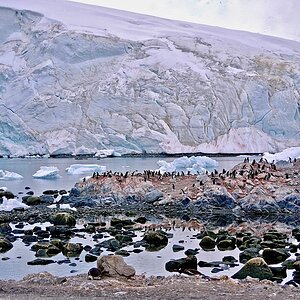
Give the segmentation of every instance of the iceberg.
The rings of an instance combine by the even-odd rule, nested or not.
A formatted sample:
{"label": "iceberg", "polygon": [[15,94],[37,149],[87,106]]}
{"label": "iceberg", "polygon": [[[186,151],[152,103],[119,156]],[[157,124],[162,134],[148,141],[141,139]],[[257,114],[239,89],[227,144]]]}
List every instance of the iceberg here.
{"label": "iceberg", "polygon": [[281,152],[275,153],[276,154],[271,154],[268,152],[264,153],[263,158],[264,158],[270,162],[272,162],[274,159],[275,162],[284,161],[288,161],[290,157],[292,160],[296,158],[297,159],[299,159],[300,157],[300,147],[292,147],[286,149]]}
{"label": "iceberg", "polygon": [[59,173],[59,169],[57,167],[53,167],[41,166],[39,170],[34,174],[33,175],[34,178],[43,179],[53,179],[58,178],[61,176],[57,173]]}
{"label": "iceberg", "polygon": [[184,157],[177,158],[173,161],[171,162],[167,162],[163,160],[159,160],[157,163],[161,172],[185,171],[189,171],[191,174],[204,173],[206,170],[206,168],[216,167],[218,166],[218,162],[208,157],[204,156],[190,156],[192,157],[182,156]]}
{"label": "iceberg", "polygon": [[15,208],[23,207],[24,208],[28,208],[30,207],[16,199],[9,199],[9,200],[5,197],[3,197],[3,201],[1,205],[0,203],[0,211],[10,211],[14,209]]}
{"label": "iceberg", "polygon": [[16,180],[23,179],[23,176],[17,173],[8,171],[6,170],[0,170],[0,180]]}
{"label": "iceberg", "polygon": [[102,166],[97,164],[72,164],[70,167],[66,168],[66,172],[69,174],[74,175],[86,174],[86,173],[90,174],[94,172],[98,172],[100,173],[106,171],[106,166]]}
{"label": "iceberg", "polygon": [[98,150],[95,154],[94,156],[97,157],[101,157],[99,158],[104,157],[102,158],[112,156],[118,157],[122,155],[121,154],[117,152],[113,149],[105,149],[101,150]]}

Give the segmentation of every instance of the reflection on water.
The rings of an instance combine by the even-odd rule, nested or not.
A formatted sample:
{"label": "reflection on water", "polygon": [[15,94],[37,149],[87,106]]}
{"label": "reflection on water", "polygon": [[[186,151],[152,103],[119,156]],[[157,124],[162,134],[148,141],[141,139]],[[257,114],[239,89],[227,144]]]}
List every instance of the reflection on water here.
{"label": "reflection on water", "polygon": [[[207,276],[233,275],[241,268],[243,264],[239,263],[239,253],[241,252],[238,248],[228,251],[220,251],[217,247],[212,251],[204,251],[199,245],[200,240],[195,237],[202,231],[198,228],[174,227],[167,230],[170,235],[167,246],[158,251],[146,251],[143,246],[139,246],[141,253],[134,253],[134,243],[142,240],[143,234],[150,228],[141,227],[135,229],[134,233],[133,242],[128,246],[121,248],[130,252],[130,256],[123,258],[127,263],[135,268],[137,274],[144,274],[147,276],[166,276],[174,274],[165,270],[165,264],[172,259],[177,259],[186,257],[184,252],[189,249],[198,249],[197,261],[214,262],[221,262],[224,256],[233,256],[237,261],[237,266],[225,268],[216,274],[212,272],[213,268],[209,267],[202,268],[198,267],[198,271]],[[26,262],[36,259],[34,251],[30,250],[32,245],[26,245],[22,242],[20,234],[15,233],[17,240],[13,243],[14,247],[9,251],[0,254],[1,265],[0,274],[0,279],[14,279],[18,280],[29,274],[47,271],[58,276],[69,276],[79,274],[87,274],[89,269],[96,266],[96,262],[85,262],[85,257],[88,252],[83,250],[79,257],[67,257],[60,253],[49,258],[55,261],[55,263],[43,266],[29,266]],[[97,244],[114,237],[105,232],[108,226],[102,232],[104,236],[96,240],[93,239],[93,234],[82,232],[76,234],[67,241],[75,243],[80,243],[84,246],[88,245],[93,247]],[[48,223],[30,225],[24,222],[23,230],[31,229],[35,226],[39,226],[43,229],[52,224]],[[173,252],[173,245],[180,245],[184,247],[184,250],[177,252]],[[292,270],[288,270],[288,277],[282,282],[284,283],[292,278]],[[100,217],[99,221],[109,223],[110,217]],[[102,255],[114,253],[101,247]],[[84,223],[79,221],[78,229],[84,229]],[[290,259],[295,259],[295,254],[291,255]],[[11,224],[12,228],[15,229],[15,225]],[[45,239],[42,241],[48,241],[51,239]],[[297,243],[293,239],[292,243]]]}

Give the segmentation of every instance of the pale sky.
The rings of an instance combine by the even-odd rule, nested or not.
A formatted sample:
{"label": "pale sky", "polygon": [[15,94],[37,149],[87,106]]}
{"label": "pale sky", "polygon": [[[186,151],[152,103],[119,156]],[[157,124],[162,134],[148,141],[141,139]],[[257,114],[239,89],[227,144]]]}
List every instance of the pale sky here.
{"label": "pale sky", "polygon": [[72,1],[114,8],[172,19],[183,20],[197,23],[255,32],[292,39],[300,41],[300,0],[72,0]]}

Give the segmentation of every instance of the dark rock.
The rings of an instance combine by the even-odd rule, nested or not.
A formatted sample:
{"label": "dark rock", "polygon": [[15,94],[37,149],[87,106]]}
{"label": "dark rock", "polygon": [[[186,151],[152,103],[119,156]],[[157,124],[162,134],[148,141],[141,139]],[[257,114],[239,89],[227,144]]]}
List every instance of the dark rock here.
{"label": "dark rock", "polygon": [[83,249],[83,248],[82,244],[78,243],[65,243],[62,249],[63,254],[68,257],[70,257],[79,256]]}
{"label": "dark rock", "polygon": [[200,242],[199,244],[201,248],[205,251],[210,251],[215,249],[216,242],[215,241],[212,237],[208,236],[204,236]]}
{"label": "dark rock", "polygon": [[37,236],[29,235],[24,235],[22,238],[21,236],[23,243],[28,244],[35,242],[37,242],[38,239]]}
{"label": "dark rock", "polygon": [[2,234],[2,235],[10,233],[12,230],[11,225],[10,227],[9,223],[0,223],[0,234]]}
{"label": "dark rock", "polygon": [[51,264],[56,262],[54,260],[40,259],[35,259],[35,260],[27,262],[28,265],[46,265]]}
{"label": "dark rock", "polygon": [[170,261],[165,264],[165,269],[170,272],[177,272],[181,273],[185,271],[186,270],[192,269],[193,270],[197,270],[197,258],[194,256],[188,256],[188,257]]}
{"label": "dark rock", "polygon": [[184,246],[174,244],[172,247],[173,252],[178,252],[184,250]]}
{"label": "dark rock", "polygon": [[97,260],[97,256],[95,256],[91,254],[89,254],[89,253],[85,255],[85,262],[93,262]]}
{"label": "dark rock", "polygon": [[263,250],[262,256],[268,265],[269,264],[276,264],[284,261],[291,255],[286,251],[283,250],[285,249],[271,249],[267,248]]}
{"label": "dark rock", "polygon": [[156,251],[165,247],[168,243],[168,238],[165,232],[159,230],[157,231],[149,231],[144,234],[143,241],[144,241],[150,245],[145,248],[149,251]]}
{"label": "dark rock", "polygon": [[120,225],[122,227],[127,226],[134,225],[134,222],[132,220],[128,219],[123,220],[116,218],[112,218],[110,222],[111,224],[111,226],[115,226]]}
{"label": "dark rock", "polygon": [[14,199],[15,197],[13,193],[9,191],[0,191],[0,198],[5,197],[8,199]]}
{"label": "dark rock", "polygon": [[245,250],[239,254],[239,260],[241,263],[245,263],[249,260],[253,258],[256,258],[260,256],[259,251],[261,250],[258,248],[249,248]]}
{"label": "dark rock", "polygon": [[272,270],[273,277],[280,278],[281,278],[283,279],[287,277],[287,267],[283,266],[275,267],[270,266],[271,272]]}
{"label": "dark rock", "polygon": [[1,238],[0,236],[0,253],[2,253],[6,252],[12,248],[13,248],[13,244],[5,238]]}
{"label": "dark rock", "polygon": [[129,256],[130,254],[127,250],[121,249],[119,251],[118,249],[115,253],[115,255],[119,255],[125,257]]}
{"label": "dark rock", "polygon": [[71,214],[64,212],[62,213],[57,213],[57,214],[53,216],[52,221],[54,225],[65,225],[70,227],[74,227],[76,224],[76,220]]}
{"label": "dark rock", "polygon": [[42,194],[47,195],[51,195],[58,194],[58,190],[46,190],[42,192],[44,193]]}
{"label": "dark rock", "polygon": [[22,202],[29,206],[31,206],[38,205],[42,203],[42,199],[40,197],[36,196],[26,196],[22,198],[23,201]]}
{"label": "dark rock", "polygon": [[139,217],[135,219],[134,222],[142,224],[145,224],[147,221],[146,217]]}

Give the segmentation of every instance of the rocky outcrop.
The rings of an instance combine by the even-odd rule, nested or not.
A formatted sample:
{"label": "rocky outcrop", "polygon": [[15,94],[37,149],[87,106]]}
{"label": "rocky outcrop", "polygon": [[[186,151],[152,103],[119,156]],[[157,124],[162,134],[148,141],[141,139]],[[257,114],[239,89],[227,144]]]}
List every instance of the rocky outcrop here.
{"label": "rocky outcrop", "polygon": [[129,278],[134,276],[135,272],[134,268],[126,264],[122,256],[116,255],[105,255],[103,256],[98,258],[97,263],[97,267],[100,271],[102,275],[107,276],[109,276],[113,277],[118,276]]}
{"label": "rocky outcrop", "polygon": [[[97,13],[85,17],[105,16],[106,27],[93,28],[97,35],[83,26],[70,30],[67,25],[37,12],[0,7],[0,121],[0,155],[22,155],[31,153],[70,154],[96,153],[98,149],[114,149],[120,153],[145,153],[220,152],[227,153],[277,151],[290,146],[300,146],[299,111],[300,96],[299,43],[250,33],[243,33],[211,27],[166,20],[146,16],[142,18],[120,12],[109,15],[108,9],[102,10],[94,5],[89,11]],[[121,22],[124,26],[114,31],[114,24]],[[132,28],[129,34],[127,28]]]}

